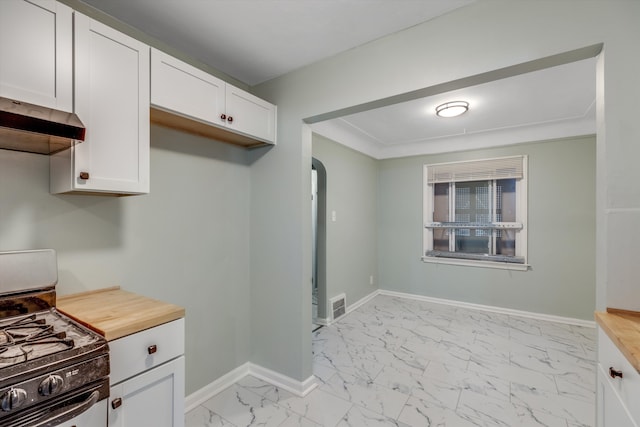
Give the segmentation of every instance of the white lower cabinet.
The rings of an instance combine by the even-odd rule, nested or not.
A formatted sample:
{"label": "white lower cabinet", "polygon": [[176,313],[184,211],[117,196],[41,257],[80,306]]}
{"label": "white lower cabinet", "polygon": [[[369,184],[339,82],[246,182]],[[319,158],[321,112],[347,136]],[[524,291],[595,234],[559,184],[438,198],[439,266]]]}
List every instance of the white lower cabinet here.
{"label": "white lower cabinet", "polygon": [[598,367],[598,409],[597,407],[598,418],[597,427],[637,427],[630,414],[613,386],[608,380],[607,374],[600,364]]}
{"label": "white lower cabinet", "polygon": [[143,426],[166,427],[184,427],[184,417],[185,368],[184,361],[184,319],[180,319],[109,342],[111,363],[111,386],[108,413],[108,427],[138,427]]}
{"label": "white lower cabinet", "polygon": [[637,403],[637,399],[640,394],[640,375],[613,343],[602,329],[598,328],[597,410],[597,427],[638,427],[638,421],[640,417],[640,408]]}
{"label": "white lower cabinet", "polygon": [[175,403],[184,400],[184,355],[156,368],[152,369],[112,387],[110,392],[109,427],[132,427],[136,426],[175,427],[184,426],[184,406]]}

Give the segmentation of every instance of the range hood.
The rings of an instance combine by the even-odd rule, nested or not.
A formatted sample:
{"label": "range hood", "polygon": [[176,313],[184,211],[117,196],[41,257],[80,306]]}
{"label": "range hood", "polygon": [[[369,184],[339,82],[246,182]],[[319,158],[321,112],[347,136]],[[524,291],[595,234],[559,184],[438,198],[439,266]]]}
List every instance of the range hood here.
{"label": "range hood", "polygon": [[0,149],[5,149],[42,154],[53,154],[68,148],[78,141],[83,141],[85,137],[85,127],[75,114],[1,97],[0,98]]}

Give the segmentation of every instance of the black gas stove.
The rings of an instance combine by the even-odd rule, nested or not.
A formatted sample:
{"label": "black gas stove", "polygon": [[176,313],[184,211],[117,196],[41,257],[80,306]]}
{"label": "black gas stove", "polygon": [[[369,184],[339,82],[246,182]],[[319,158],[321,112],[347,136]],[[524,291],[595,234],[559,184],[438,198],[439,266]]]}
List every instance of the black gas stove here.
{"label": "black gas stove", "polygon": [[[82,326],[56,310],[55,305],[55,285],[57,281],[57,264],[54,251],[50,250],[0,252],[0,427],[44,427],[55,426],[80,417],[97,405],[105,406],[109,391],[108,375],[109,371],[108,346],[105,339],[98,334]],[[102,425],[106,425],[106,415]]]}

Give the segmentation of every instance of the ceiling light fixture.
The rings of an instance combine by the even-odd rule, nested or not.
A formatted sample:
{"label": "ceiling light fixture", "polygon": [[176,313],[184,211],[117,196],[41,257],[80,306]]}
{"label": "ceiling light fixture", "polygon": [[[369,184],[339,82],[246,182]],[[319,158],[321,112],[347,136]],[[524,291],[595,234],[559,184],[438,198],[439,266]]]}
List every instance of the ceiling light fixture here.
{"label": "ceiling light fixture", "polygon": [[440,105],[436,107],[436,114],[440,117],[455,117],[460,115],[466,112],[469,108],[469,103],[464,101],[452,101]]}

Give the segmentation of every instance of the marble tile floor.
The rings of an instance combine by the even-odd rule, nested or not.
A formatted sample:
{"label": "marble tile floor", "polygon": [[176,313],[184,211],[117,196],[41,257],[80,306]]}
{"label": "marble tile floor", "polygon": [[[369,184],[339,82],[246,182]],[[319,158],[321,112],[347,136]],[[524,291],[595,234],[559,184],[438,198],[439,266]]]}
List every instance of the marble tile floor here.
{"label": "marble tile floor", "polygon": [[572,427],[593,427],[595,423],[595,329],[380,295],[332,325],[321,328],[313,334],[313,368],[320,385],[305,397],[301,398],[256,378],[247,376],[188,413],[186,419],[186,427],[247,426],[309,427],[314,426],[372,426],[521,427],[525,426]]}

